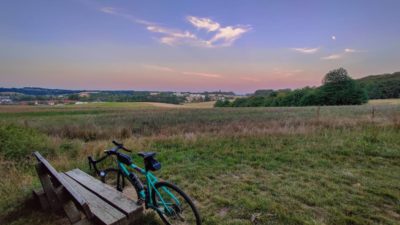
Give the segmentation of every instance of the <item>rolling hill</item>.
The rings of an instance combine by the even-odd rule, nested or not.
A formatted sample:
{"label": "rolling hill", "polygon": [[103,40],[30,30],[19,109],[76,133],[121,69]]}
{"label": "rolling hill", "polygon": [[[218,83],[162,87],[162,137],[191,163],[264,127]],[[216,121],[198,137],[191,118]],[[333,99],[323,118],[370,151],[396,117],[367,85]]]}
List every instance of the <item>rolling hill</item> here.
{"label": "rolling hill", "polygon": [[369,99],[377,99],[400,98],[400,72],[395,72],[391,74],[372,75],[357,79],[357,82],[366,89]]}

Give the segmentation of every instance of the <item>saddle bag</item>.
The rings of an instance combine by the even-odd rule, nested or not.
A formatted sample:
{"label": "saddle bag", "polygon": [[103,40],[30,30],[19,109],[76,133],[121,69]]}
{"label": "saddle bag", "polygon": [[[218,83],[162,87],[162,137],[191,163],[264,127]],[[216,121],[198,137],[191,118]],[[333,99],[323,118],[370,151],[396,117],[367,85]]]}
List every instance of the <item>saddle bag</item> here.
{"label": "saddle bag", "polygon": [[146,170],[155,171],[159,170],[160,168],[161,170],[161,163],[157,161],[157,160],[152,157],[150,157],[145,159],[145,166]]}

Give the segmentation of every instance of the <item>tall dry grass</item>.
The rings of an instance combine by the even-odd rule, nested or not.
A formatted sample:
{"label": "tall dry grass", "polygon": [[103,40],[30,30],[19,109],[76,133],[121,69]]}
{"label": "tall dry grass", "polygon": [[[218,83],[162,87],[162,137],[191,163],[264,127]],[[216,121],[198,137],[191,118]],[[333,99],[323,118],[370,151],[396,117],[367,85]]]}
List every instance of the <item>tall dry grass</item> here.
{"label": "tall dry grass", "polygon": [[[277,224],[293,223],[306,224],[361,224],[370,223],[391,224],[400,213],[394,203],[398,197],[395,187],[398,183],[396,173],[399,169],[398,154],[400,135],[400,106],[376,106],[375,115],[371,119],[371,106],[350,106],[346,107],[321,107],[319,111],[317,107],[281,108],[205,109],[191,109],[151,108],[99,110],[91,111],[86,109],[58,111],[49,110],[26,113],[1,113],[0,121],[15,124],[23,128],[32,129],[47,136],[46,145],[52,150],[45,156],[60,172],[79,167],[88,172],[87,155],[99,157],[105,149],[111,148],[111,139],[119,139],[136,152],[146,150],[157,151],[164,168],[156,174],[177,183],[195,198],[205,218],[205,224],[251,224],[251,216],[256,214],[260,224],[269,222]],[[24,213],[18,213],[31,189],[40,186],[33,168],[34,160],[28,155],[21,161],[0,158],[0,176],[4,178],[0,185],[0,210],[0,219],[16,213],[22,218],[7,221],[18,223],[44,224],[43,220],[34,220],[37,211],[28,207]],[[60,218],[56,216],[48,218],[54,223],[60,223]],[[140,158],[133,156],[136,163],[141,164]],[[105,166],[113,165],[113,161],[107,161]],[[368,215],[379,215],[371,219]]]}

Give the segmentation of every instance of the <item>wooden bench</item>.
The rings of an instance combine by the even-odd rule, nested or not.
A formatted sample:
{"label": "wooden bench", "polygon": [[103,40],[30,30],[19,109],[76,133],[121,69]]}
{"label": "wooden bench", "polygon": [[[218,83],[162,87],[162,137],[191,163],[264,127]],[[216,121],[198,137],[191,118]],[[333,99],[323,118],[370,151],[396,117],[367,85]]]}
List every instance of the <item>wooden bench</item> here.
{"label": "wooden bench", "polygon": [[64,211],[71,223],[75,225],[92,224],[120,225],[131,224],[136,220],[143,211],[143,207],[138,205],[133,201],[114,188],[108,185],[103,183],[91,176],[78,169],[76,169],[63,173],[57,172],[49,162],[36,151],[34,154],[38,161],[36,168],[43,189],[34,191],[34,195],[38,198],[43,209],[55,211]]}

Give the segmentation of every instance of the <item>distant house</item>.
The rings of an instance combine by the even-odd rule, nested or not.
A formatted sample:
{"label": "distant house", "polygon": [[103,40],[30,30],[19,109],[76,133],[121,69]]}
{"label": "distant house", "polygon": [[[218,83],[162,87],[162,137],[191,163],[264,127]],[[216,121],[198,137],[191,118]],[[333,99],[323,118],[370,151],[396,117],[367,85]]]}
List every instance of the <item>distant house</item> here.
{"label": "distant house", "polygon": [[64,99],[60,101],[59,100],[59,104],[75,104],[76,101],[72,100]]}
{"label": "distant house", "polygon": [[9,97],[11,96],[0,96],[0,104],[12,104],[13,102],[11,98]]}
{"label": "distant house", "polygon": [[90,95],[90,93],[88,92],[81,92],[80,94],[79,92],[79,97],[89,97]]}
{"label": "distant house", "polygon": [[205,95],[203,94],[188,94],[190,95],[186,96],[186,101],[189,102],[195,102],[204,101],[205,97]]}
{"label": "distant house", "polygon": [[211,101],[224,100],[228,99],[232,97],[234,96],[232,96],[221,94],[209,94],[209,97]]}
{"label": "distant house", "polygon": [[80,92],[79,95],[79,97],[90,97],[90,94],[95,94],[100,92]]}

